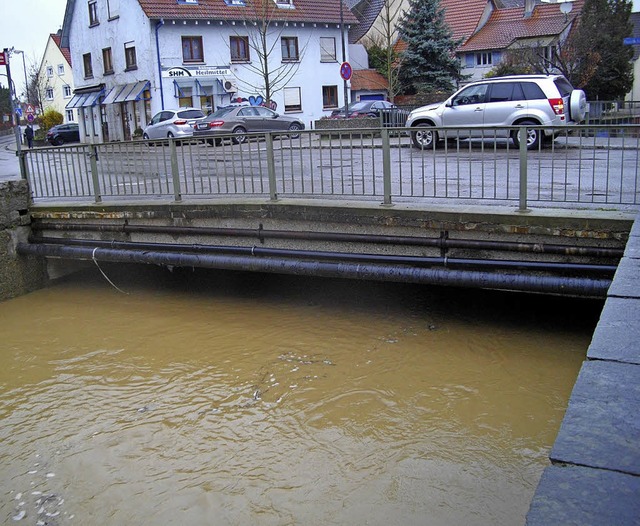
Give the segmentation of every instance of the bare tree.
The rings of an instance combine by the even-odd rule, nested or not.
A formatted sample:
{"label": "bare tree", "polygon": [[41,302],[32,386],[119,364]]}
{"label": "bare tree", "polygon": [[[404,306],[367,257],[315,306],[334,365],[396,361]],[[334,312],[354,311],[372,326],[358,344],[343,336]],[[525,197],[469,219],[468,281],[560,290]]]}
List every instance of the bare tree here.
{"label": "bare tree", "polygon": [[389,99],[392,103],[395,97],[401,90],[399,75],[401,63],[401,55],[396,51],[397,36],[397,24],[403,12],[403,6],[404,0],[384,0],[380,15],[372,27],[369,35],[365,37],[364,45],[370,53],[373,59],[375,69],[379,71],[385,78],[388,84]]}
{"label": "bare tree", "polygon": [[[250,49],[257,59],[242,65],[260,78],[260,83],[253,83],[244,78],[238,78],[238,82],[262,96],[268,105],[276,93],[283,90],[298,70],[307,45],[300,46],[297,37],[282,39],[286,30],[287,9],[278,7],[273,0],[253,0],[247,3],[248,12],[244,19],[245,25],[249,28],[247,40]],[[288,53],[287,58],[274,60],[274,56],[280,48]],[[237,31],[236,35],[241,36]]]}
{"label": "bare tree", "polygon": [[44,112],[43,100],[46,100],[46,90],[50,87],[48,80],[45,75],[42,75],[39,67],[35,65],[31,65],[29,69],[28,75],[27,96],[27,100],[39,108],[41,113]]}

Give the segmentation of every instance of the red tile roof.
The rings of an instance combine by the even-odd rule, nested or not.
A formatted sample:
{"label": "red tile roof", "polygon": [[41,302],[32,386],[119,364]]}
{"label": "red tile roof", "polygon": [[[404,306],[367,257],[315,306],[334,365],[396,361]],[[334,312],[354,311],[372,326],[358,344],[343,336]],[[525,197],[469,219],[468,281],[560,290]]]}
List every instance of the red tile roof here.
{"label": "red tile roof", "polygon": [[477,28],[485,11],[488,8],[489,0],[441,0],[441,7],[445,12],[445,19],[453,34],[453,39],[462,39],[463,44],[473,33]]}
{"label": "red tile roof", "polygon": [[582,10],[584,0],[574,0],[572,11],[566,15],[560,11],[560,4],[549,4],[537,5],[530,17],[524,19],[524,11],[523,7],[495,10],[492,14],[487,23],[461,47],[461,51],[475,51],[480,50],[503,49],[519,39],[526,39],[547,37],[559,35],[573,20]]}
{"label": "red tile roof", "polygon": [[[256,12],[254,6],[258,1],[268,1],[274,8],[274,12],[279,20],[297,22],[340,23],[340,0],[293,0],[294,9],[280,9],[276,7],[272,0],[246,0],[246,7],[227,5],[224,0],[198,0],[198,4],[178,4],[177,0],[137,0],[148,18],[152,19],[169,18],[182,19],[241,20],[251,18],[251,14]],[[345,4],[343,10],[343,21],[348,24],[355,24],[359,22]]]}
{"label": "red tile roof", "polygon": [[60,50],[68,64],[72,67],[72,62],[70,50],[68,47],[61,47],[61,36],[58,34],[50,34],[50,38],[53,40],[56,45]]}
{"label": "red tile roof", "polygon": [[351,78],[351,91],[364,90],[388,90],[388,82],[386,78],[377,71],[372,69],[367,69],[365,70],[353,70],[353,74]]}

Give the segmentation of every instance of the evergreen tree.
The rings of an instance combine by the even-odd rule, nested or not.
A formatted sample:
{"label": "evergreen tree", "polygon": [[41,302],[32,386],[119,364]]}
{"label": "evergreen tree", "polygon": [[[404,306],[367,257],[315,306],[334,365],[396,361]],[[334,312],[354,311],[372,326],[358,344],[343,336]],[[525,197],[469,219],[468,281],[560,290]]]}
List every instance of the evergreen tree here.
{"label": "evergreen tree", "polygon": [[463,77],[460,72],[460,62],[454,53],[462,41],[454,40],[450,29],[445,22],[445,15],[439,0],[409,0],[409,8],[402,16],[399,23],[399,31],[400,37],[406,44],[407,48],[402,54],[402,62],[400,75],[402,86],[413,86],[413,91],[419,93],[428,93],[436,91],[451,91]]}
{"label": "evergreen tree", "polygon": [[[1,85],[0,86],[0,116],[7,114],[12,114],[10,94],[9,89]],[[1,118],[0,122],[2,122]]]}
{"label": "evergreen tree", "polygon": [[570,80],[580,87],[584,89],[589,99],[612,100],[624,97],[630,90],[633,84],[632,47],[624,45],[623,40],[633,32],[630,17],[633,8],[631,0],[586,0],[577,29],[569,39],[569,45],[575,49],[575,54],[579,56],[592,56],[592,61],[584,62],[571,76]]}

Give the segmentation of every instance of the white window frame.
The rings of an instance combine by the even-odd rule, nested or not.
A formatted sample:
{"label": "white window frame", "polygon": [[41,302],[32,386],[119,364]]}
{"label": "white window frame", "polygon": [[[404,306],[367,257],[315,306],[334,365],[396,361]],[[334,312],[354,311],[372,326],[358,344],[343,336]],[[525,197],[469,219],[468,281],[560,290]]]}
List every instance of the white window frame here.
{"label": "white window frame", "polygon": [[54,74],[53,66],[47,66],[46,69],[46,73],[47,77],[52,78]]}
{"label": "white window frame", "polygon": [[62,64],[58,64],[57,69],[58,76],[59,75],[64,75],[65,71],[64,65]]}
{"label": "white window frame", "polygon": [[70,86],[68,85],[63,85],[63,97],[66,98],[70,98],[72,95],[72,90]]}
{"label": "white window frame", "polygon": [[45,95],[46,93],[46,100],[50,100],[48,101],[54,100],[54,92],[53,88],[46,88]]}
{"label": "white window frame", "polygon": [[320,62],[337,62],[336,43],[336,39],[333,37],[320,37],[320,55],[321,53]]}
{"label": "white window frame", "polygon": [[283,89],[284,103],[284,109],[285,113],[300,112],[302,111],[301,87],[286,87]]}
{"label": "white window frame", "polygon": [[492,52],[478,52],[475,56],[475,65],[478,67],[491,66],[493,62],[492,57]]}

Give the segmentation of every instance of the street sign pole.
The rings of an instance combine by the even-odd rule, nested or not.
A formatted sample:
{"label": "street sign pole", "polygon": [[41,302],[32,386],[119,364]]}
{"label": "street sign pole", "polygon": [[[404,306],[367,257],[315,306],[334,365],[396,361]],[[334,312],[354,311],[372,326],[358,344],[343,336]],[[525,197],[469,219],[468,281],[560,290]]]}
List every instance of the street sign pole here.
{"label": "street sign pole", "polygon": [[17,154],[19,155],[21,151],[22,142],[21,138],[21,134],[19,124],[19,119],[16,112],[15,97],[15,91],[11,77],[10,68],[9,52],[8,48],[4,48],[3,53],[4,53],[6,72],[8,80],[10,100],[11,100],[12,117],[14,120],[14,129],[16,140],[16,144]]}
{"label": "street sign pole", "polygon": [[[340,28],[341,32],[342,54],[342,63],[346,63],[346,56],[344,28],[343,9],[343,3],[344,2],[340,1]],[[344,96],[345,110],[345,118],[348,118],[349,114],[348,90],[347,83],[347,79],[343,77]]]}

